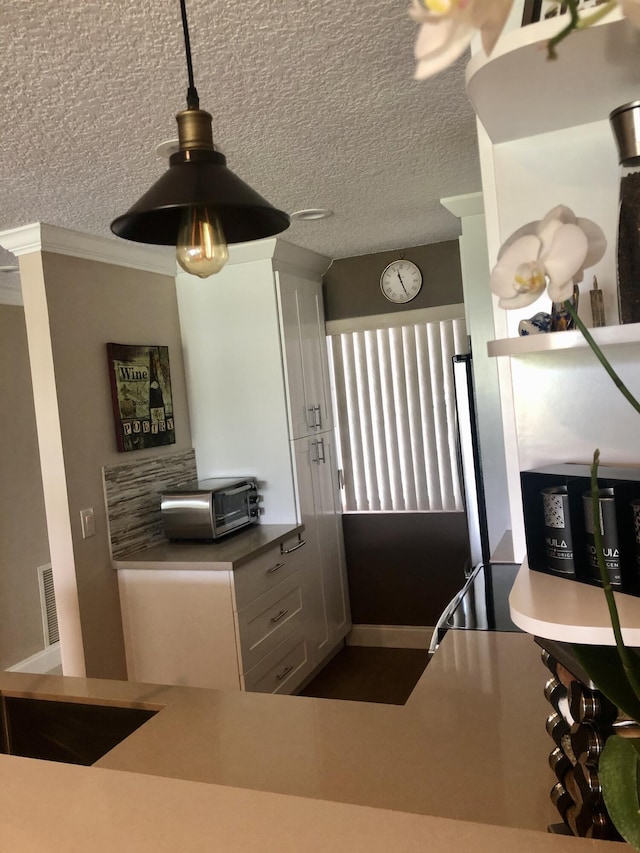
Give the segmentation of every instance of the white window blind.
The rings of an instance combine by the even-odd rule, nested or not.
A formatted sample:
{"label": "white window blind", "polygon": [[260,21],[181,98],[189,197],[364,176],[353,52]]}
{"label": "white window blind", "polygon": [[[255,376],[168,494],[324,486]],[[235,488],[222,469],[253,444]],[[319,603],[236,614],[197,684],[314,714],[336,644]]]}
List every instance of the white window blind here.
{"label": "white window blind", "polygon": [[454,319],[330,335],[329,340],[336,402],[339,444],[344,475],[343,507],[344,511],[412,511],[463,510],[463,498],[458,474],[455,399],[451,361],[452,355],[468,351],[464,319]]}

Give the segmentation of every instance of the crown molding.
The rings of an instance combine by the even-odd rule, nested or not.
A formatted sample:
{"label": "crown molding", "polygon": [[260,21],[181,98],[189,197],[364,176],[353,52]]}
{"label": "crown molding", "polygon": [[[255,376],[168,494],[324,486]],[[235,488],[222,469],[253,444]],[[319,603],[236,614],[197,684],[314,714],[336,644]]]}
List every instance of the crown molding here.
{"label": "crown molding", "polygon": [[39,252],[50,252],[175,277],[176,271],[175,252],[169,247],[132,243],[121,240],[96,236],[44,223],[34,223],[0,232],[0,246],[18,256]]}
{"label": "crown molding", "polygon": [[283,271],[288,269],[295,271],[311,272],[317,276],[322,276],[331,265],[332,259],[283,240],[278,240],[273,259],[274,270]]}
{"label": "crown molding", "polygon": [[332,263],[331,259],[310,250],[300,247],[280,238],[271,237],[261,240],[236,244],[229,246],[229,264],[237,264],[265,260],[271,260],[274,269],[278,271],[289,270],[296,272],[300,271],[317,275],[323,275]]}
{"label": "crown molding", "polygon": [[484,201],[482,192],[473,193],[451,197],[441,198],[440,203],[448,210],[460,219],[469,216],[484,214]]}
{"label": "crown molding", "polygon": [[13,287],[0,284],[0,305],[23,305],[22,291],[20,287]]}

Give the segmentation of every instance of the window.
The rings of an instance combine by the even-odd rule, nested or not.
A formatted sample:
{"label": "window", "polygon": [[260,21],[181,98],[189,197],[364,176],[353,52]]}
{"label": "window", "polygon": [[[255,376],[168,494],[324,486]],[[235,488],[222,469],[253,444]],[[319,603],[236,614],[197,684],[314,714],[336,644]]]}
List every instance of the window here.
{"label": "window", "polygon": [[446,319],[405,325],[331,334],[328,339],[334,389],[338,439],[344,478],[343,511],[454,511],[463,509],[463,497],[458,472],[455,400],[451,356],[468,350],[464,319]]}

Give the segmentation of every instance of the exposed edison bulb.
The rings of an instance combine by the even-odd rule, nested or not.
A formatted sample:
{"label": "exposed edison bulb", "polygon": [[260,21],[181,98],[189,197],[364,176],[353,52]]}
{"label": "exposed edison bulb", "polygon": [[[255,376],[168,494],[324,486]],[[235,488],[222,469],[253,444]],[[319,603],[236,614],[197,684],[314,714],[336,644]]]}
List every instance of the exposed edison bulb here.
{"label": "exposed edison bulb", "polygon": [[176,249],[177,263],[187,272],[202,278],[208,277],[220,271],[228,259],[228,248],[218,215],[212,210],[205,207],[189,207],[184,211],[180,225]]}

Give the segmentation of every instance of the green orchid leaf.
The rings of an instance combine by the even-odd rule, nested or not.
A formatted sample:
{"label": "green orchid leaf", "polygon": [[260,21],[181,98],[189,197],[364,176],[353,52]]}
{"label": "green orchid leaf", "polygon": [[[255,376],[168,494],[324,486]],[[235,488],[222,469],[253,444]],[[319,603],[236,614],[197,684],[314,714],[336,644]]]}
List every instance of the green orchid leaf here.
{"label": "green orchid leaf", "polygon": [[600,757],[598,770],[606,807],[613,824],[622,836],[635,850],[640,851],[640,800],[638,787],[640,763],[640,738],[629,738],[618,736],[612,736],[607,741]]}
{"label": "green orchid leaf", "polygon": [[[640,700],[635,694],[629,682],[619,656],[617,648],[609,646],[573,645],[572,648],[580,664],[600,691],[624,713],[640,723]],[[638,679],[640,677],[640,659],[633,653],[631,659],[631,663]]]}

